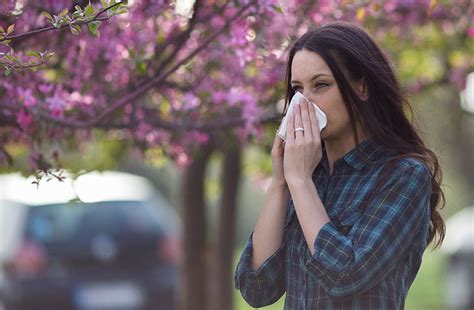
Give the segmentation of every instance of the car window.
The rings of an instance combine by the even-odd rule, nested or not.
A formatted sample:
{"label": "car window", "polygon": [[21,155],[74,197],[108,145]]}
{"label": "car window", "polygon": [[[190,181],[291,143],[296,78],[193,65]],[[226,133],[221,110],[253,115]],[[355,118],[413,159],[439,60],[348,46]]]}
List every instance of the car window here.
{"label": "car window", "polygon": [[47,243],[65,242],[92,237],[98,234],[106,234],[116,236],[157,235],[162,231],[160,222],[167,219],[161,219],[153,206],[144,202],[127,202],[123,201],[113,202],[88,203],[81,203],[61,204],[31,207],[26,226],[27,234],[31,239]]}

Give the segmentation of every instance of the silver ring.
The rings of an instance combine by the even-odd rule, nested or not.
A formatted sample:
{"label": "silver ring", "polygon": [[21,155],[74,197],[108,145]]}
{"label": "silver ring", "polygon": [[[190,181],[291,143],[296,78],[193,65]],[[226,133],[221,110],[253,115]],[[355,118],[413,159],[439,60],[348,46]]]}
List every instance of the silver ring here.
{"label": "silver ring", "polygon": [[300,127],[296,128],[295,127],[294,132],[300,131],[303,131],[304,133],[304,128]]}

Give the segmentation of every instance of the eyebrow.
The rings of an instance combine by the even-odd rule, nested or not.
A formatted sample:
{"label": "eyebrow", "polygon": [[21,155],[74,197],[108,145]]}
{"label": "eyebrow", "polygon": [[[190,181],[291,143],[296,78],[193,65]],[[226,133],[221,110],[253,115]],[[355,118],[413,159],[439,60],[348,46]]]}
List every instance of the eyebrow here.
{"label": "eyebrow", "polygon": [[[330,77],[330,75],[329,74],[319,73],[321,74],[317,74],[311,78],[311,82],[312,81],[321,76],[326,76]],[[300,83],[299,81],[295,80],[291,80],[291,83]]]}

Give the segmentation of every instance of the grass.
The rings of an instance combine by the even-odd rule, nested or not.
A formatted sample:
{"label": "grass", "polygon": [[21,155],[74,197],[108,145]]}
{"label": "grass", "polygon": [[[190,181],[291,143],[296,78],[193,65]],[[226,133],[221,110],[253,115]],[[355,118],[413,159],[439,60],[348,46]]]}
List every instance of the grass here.
{"label": "grass", "polygon": [[[445,257],[437,251],[431,252],[428,248],[425,252],[419,272],[409,291],[406,302],[405,310],[442,310],[447,309],[444,301],[446,296],[444,295],[445,289]],[[241,296],[239,291],[234,290],[235,298],[234,297],[235,310],[245,310],[256,309],[249,306]],[[274,304],[260,309],[273,310],[279,310],[283,309],[285,296],[283,294],[282,298]],[[236,264],[240,254],[240,249],[236,254]]]}

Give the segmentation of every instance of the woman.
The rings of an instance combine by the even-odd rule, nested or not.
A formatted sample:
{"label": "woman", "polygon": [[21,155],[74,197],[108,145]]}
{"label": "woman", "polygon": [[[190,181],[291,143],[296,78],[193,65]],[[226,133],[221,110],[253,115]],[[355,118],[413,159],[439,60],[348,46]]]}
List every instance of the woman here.
{"label": "woman", "polygon": [[298,91],[327,114],[327,126],[320,132],[314,113],[314,107],[303,100],[294,110],[288,123],[285,143],[277,135],[272,150],[272,182],[267,191],[265,203],[240,259],[235,276],[235,285],[249,304],[258,307],[274,303],[286,292],[285,309],[403,309],[408,290],[418,272],[425,248],[438,236],[437,247],[442,243],[445,227],[436,206],[445,199],[440,188],[441,177],[437,158],[424,142],[406,115],[407,102],[390,64],[380,48],[364,30],[350,23],[336,22],[309,31],[296,41],[289,54],[286,78],[287,87],[286,102]]}

